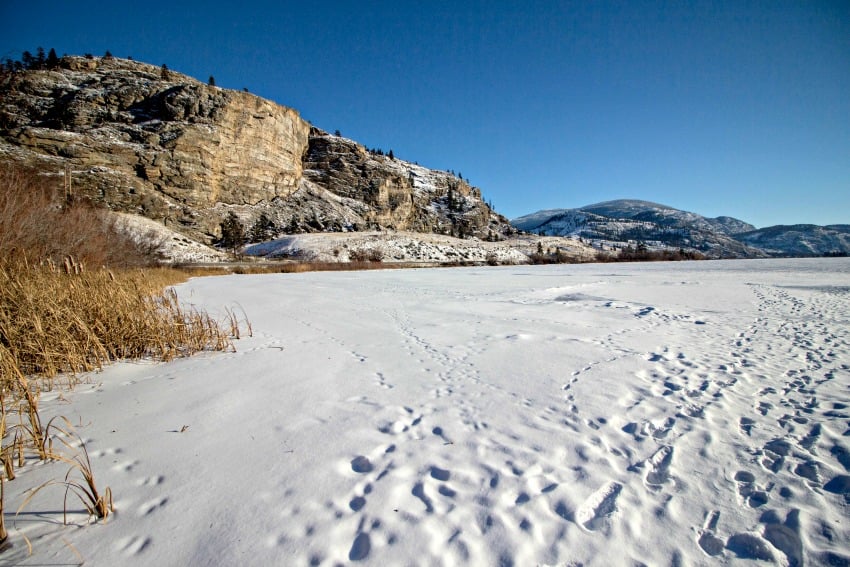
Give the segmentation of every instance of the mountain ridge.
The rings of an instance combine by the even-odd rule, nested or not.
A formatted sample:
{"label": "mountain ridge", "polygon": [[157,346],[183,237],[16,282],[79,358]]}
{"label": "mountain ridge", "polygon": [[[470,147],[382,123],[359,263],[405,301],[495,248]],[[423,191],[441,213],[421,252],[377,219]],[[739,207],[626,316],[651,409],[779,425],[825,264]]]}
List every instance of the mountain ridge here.
{"label": "mountain ridge", "polygon": [[664,246],[678,246],[695,249],[711,257],[815,256],[850,253],[849,225],[833,225],[822,227],[815,225],[780,225],[758,229],[749,223],[727,215],[711,218],[658,203],[636,199],[617,199],[593,204],[573,209],[547,209],[512,219],[512,224],[521,230],[544,235],[572,236],[617,245],[641,242]]}

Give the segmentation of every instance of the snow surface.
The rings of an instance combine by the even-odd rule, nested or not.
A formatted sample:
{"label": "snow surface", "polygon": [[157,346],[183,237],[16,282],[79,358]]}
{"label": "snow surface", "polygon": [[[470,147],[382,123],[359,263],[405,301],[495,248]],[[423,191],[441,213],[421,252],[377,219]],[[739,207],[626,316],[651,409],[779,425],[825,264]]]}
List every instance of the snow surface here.
{"label": "snow surface", "polygon": [[119,220],[120,225],[137,239],[155,243],[158,252],[166,262],[184,263],[221,262],[229,259],[229,255],[223,252],[202,244],[164,226],[160,223],[140,215],[125,213],[116,213]]}
{"label": "snow surface", "polygon": [[[68,393],[43,395],[44,418],[63,414],[75,423],[89,450],[99,487],[111,486],[117,511],[107,522],[87,526],[86,514],[70,513],[71,525],[62,527],[62,489],[46,487],[13,518],[26,489],[66,473],[62,463],[28,464],[5,490],[12,546],[0,555],[3,564],[164,565],[635,565],[693,565],[764,560],[783,565],[849,563],[850,406],[850,260],[812,259],[408,270],[201,278],[176,288],[183,300],[216,313],[240,305],[251,320],[255,335],[238,341],[236,353],[211,353],[169,363],[120,363],[90,377],[91,383]],[[32,540],[34,554],[29,558],[21,533]]]}

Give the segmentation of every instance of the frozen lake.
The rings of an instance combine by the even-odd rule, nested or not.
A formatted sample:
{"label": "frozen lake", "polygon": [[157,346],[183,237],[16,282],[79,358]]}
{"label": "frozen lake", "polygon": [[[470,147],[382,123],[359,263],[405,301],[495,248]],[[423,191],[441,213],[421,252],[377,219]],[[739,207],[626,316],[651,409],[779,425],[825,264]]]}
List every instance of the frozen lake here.
{"label": "frozen lake", "polygon": [[[117,513],[104,525],[61,527],[61,490],[40,493],[19,517],[16,527],[33,541],[33,557],[12,531],[13,546],[0,557],[26,564],[85,561],[91,565],[333,565],[354,562],[376,565],[695,565],[736,558],[790,564],[850,564],[850,407],[850,262],[846,259],[779,260],[407,270],[199,278],[177,288],[181,299],[215,313],[236,305],[249,317],[255,334],[236,342],[237,353],[203,355],[166,364],[121,363],[91,377],[93,384],[63,395],[45,394],[44,411],[81,423],[99,485],[113,488]],[[63,465],[31,466],[7,490],[7,509],[18,509],[22,489],[65,474]]]}

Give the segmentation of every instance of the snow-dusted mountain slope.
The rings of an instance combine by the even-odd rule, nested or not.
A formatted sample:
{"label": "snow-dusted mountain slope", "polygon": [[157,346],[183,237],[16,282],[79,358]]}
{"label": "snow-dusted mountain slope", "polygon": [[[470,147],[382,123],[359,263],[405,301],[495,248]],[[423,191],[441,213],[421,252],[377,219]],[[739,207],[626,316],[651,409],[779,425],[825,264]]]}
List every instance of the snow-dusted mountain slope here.
{"label": "snow-dusted mountain slope", "polygon": [[822,226],[802,224],[789,226],[781,225],[750,231],[736,236],[737,239],[751,246],[762,248],[772,255],[787,256],[821,256],[827,254],[850,254],[850,225],[836,225]]}
{"label": "snow-dusted mountain slope", "polygon": [[753,230],[752,225],[730,217],[707,218],[698,214],[647,201],[635,200],[616,200],[586,206],[578,209],[555,209],[533,213],[513,220],[512,224],[519,229],[543,235],[575,236],[592,240],[615,242],[627,242],[642,241],[660,246],[675,247],[697,250],[711,257],[754,257],[765,256],[763,252],[750,248],[730,236],[743,230]]}

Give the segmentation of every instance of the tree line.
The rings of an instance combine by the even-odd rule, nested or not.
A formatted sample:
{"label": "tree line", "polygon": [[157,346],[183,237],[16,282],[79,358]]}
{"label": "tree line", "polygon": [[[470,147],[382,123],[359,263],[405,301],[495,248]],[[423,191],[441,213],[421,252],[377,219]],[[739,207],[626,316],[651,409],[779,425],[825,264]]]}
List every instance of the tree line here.
{"label": "tree line", "polygon": [[59,66],[60,60],[54,48],[51,48],[46,54],[44,48],[40,46],[36,50],[35,56],[29,51],[23,51],[20,60],[14,60],[10,58],[6,58],[2,65],[4,71],[13,72],[28,70],[41,70],[57,68]]}

